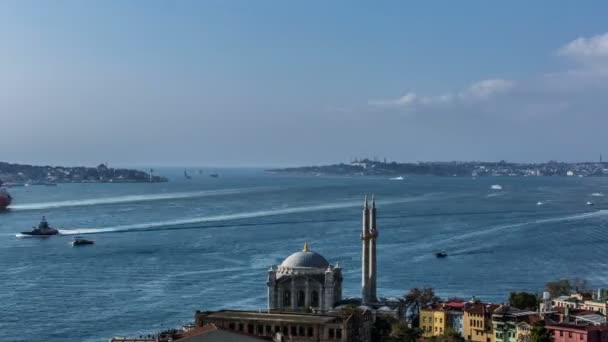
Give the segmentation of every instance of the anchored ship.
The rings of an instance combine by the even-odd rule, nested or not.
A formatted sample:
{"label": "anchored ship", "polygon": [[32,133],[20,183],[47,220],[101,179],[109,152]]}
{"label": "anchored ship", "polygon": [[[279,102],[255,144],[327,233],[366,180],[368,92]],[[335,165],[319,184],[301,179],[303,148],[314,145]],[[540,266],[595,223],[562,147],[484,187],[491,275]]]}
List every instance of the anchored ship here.
{"label": "anchored ship", "polygon": [[5,187],[2,186],[2,182],[0,180],[0,210],[6,209],[11,203],[12,202],[12,198]]}

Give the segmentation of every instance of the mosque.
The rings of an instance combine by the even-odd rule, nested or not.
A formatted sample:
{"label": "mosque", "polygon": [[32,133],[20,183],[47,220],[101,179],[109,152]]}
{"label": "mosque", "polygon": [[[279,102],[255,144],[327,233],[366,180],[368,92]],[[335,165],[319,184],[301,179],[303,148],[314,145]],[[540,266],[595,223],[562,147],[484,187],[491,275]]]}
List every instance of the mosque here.
{"label": "mosque", "polygon": [[[303,249],[289,256],[279,265],[270,266],[267,279],[268,306],[266,311],[260,312],[229,310],[196,312],[195,321],[197,326],[211,323],[222,328],[251,335],[279,340],[304,341],[369,341],[371,337],[371,326],[377,315],[383,315],[402,318],[402,308],[398,300],[378,299],[376,288],[377,262],[376,253],[376,242],[378,238],[378,231],[376,223],[376,205],[374,195],[370,204],[366,195],[364,203],[362,217],[362,275],[361,298],[343,298],[342,287],[343,283],[342,268],[338,265],[331,265],[324,256],[311,250],[307,242]],[[344,315],[342,309],[353,305],[357,306],[362,314],[356,317]]]}

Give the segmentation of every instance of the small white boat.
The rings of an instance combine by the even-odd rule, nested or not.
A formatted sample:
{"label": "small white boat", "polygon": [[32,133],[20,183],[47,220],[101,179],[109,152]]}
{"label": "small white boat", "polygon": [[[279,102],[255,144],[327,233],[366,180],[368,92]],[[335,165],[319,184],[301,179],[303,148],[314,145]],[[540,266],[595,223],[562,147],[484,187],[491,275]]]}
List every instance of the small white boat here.
{"label": "small white boat", "polygon": [[404,180],[404,177],[400,176],[395,177],[389,179],[391,180]]}
{"label": "small white boat", "polygon": [[502,190],[502,186],[498,184],[494,184],[496,185],[492,185],[491,188],[493,190]]}
{"label": "small white boat", "polygon": [[591,196],[596,197],[604,197],[604,194],[600,192],[594,192],[596,193],[592,193]]}
{"label": "small white boat", "polygon": [[593,202],[589,201],[587,201],[586,204],[588,206],[592,206],[595,204]]}
{"label": "small white boat", "polygon": [[539,201],[535,204],[538,206],[540,206],[544,204],[544,202],[540,201]]}

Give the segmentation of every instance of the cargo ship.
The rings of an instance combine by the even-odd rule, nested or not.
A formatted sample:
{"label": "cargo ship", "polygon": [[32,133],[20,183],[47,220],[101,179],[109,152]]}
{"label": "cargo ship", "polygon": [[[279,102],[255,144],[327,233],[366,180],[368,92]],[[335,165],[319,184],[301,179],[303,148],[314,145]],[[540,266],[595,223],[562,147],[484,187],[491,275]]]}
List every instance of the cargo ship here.
{"label": "cargo ship", "polygon": [[5,187],[3,187],[1,180],[0,183],[0,210],[4,210],[5,209],[11,204],[12,200],[12,198],[8,191]]}

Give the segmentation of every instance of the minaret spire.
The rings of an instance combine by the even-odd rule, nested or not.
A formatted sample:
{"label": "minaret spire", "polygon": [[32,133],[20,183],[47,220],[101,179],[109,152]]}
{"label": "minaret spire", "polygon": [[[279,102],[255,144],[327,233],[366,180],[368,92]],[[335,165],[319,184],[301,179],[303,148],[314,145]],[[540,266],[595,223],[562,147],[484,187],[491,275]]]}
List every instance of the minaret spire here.
{"label": "minaret spire", "polygon": [[375,196],[376,195],[372,194],[372,208],[368,211],[370,212],[369,217],[369,254],[368,258],[369,262],[368,278],[369,296],[368,298],[370,302],[377,302],[376,287],[376,275],[377,271],[376,252],[376,241],[378,234],[376,226],[376,217]]}
{"label": "minaret spire", "polygon": [[365,304],[369,301],[369,254],[370,220],[370,212],[368,202],[368,196],[366,193],[362,216],[362,232],[361,236],[362,242],[362,290],[361,288],[362,303]]}

